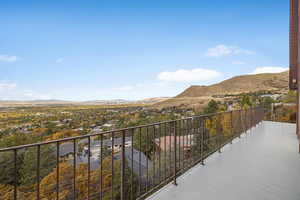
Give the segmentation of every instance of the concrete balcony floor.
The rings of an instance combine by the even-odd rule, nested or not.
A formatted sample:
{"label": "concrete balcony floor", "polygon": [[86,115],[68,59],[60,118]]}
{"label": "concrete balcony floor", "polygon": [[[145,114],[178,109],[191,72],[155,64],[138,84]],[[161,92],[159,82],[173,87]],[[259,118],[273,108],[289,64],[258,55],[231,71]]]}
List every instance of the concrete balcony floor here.
{"label": "concrete balcony floor", "polygon": [[205,166],[198,165],[193,168],[178,178],[178,187],[170,183],[147,199],[152,200],[252,200],[300,200],[300,155],[298,152],[298,143],[295,132],[297,127],[294,124],[271,122],[266,121],[249,131],[240,139],[235,139],[232,145],[226,145],[222,150],[221,154],[215,153],[205,161]]}

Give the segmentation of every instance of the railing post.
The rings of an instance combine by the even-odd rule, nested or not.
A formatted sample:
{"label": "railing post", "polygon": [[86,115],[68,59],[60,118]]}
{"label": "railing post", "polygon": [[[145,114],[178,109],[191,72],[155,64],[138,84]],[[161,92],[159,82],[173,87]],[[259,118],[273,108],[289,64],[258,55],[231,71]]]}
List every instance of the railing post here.
{"label": "railing post", "polygon": [[115,134],[113,131],[111,134],[111,145],[112,149],[111,153],[110,157],[111,155],[111,183],[112,181],[111,190],[111,199],[114,199],[114,173],[115,175],[114,168],[115,170],[114,165],[114,149],[115,151],[114,142]]}
{"label": "railing post", "polygon": [[60,191],[59,186],[60,184],[59,183],[60,179],[59,178],[60,171],[59,173],[59,164],[60,152],[60,148],[59,144],[61,143],[57,142],[56,145],[56,154],[57,152],[56,159],[56,176],[57,174],[56,181],[56,200],[59,200],[59,189]]}
{"label": "railing post", "polygon": [[240,138],[241,138],[242,130],[243,132],[242,128],[243,124],[242,126],[242,111],[240,108],[239,113],[239,117],[240,121],[239,119],[240,125],[241,126],[239,132],[240,130],[239,137]]}
{"label": "railing post", "polygon": [[15,148],[14,153],[14,200],[17,200],[17,151]]}
{"label": "railing post", "polygon": [[204,165],[204,140],[205,126],[205,117],[203,117],[202,123],[202,127],[201,142],[201,164]]}
{"label": "railing post", "polygon": [[100,137],[100,200],[102,200],[103,180],[103,148],[104,150],[103,145],[103,134],[101,134]]}
{"label": "railing post", "polygon": [[38,145],[37,148],[37,172],[36,177],[37,175],[36,180],[37,178],[37,184],[36,188],[37,192],[36,194],[37,196],[37,200],[41,199],[40,198],[40,145]]}
{"label": "railing post", "polygon": [[125,131],[122,131],[122,143],[121,160],[121,200],[125,200]]}
{"label": "railing post", "polygon": [[218,152],[221,153],[221,147],[222,145],[221,138],[222,140],[221,135],[222,135],[221,130],[221,114],[218,114],[217,117],[217,138]]}
{"label": "railing post", "polygon": [[90,163],[91,153],[91,138],[89,135],[88,140],[88,173],[87,186],[88,184],[87,191],[87,200],[91,199],[90,198],[90,184],[91,170],[90,171],[91,167]]}
{"label": "railing post", "polygon": [[245,126],[245,134],[247,137],[248,127],[248,123],[247,116],[249,108],[248,110],[246,107],[245,112],[244,118]]}
{"label": "railing post", "polygon": [[76,193],[76,156],[77,158],[76,151],[76,139],[74,139],[73,142],[73,149],[74,153],[73,156],[74,154],[73,165],[73,176],[74,174],[73,183],[73,192],[74,198],[73,196],[74,200],[75,200],[77,196]]}
{"label": "railing post", "polygon": [[174,163],[175,161],[174,166],[174,185],[177,186],[177,129],[176,131],[177,127],[177,121],[175,121],[174,124]]}
{"label": "railing post", "polygon": [[231,142],[229,143],[233,144],[234,135],[233,126],[233,111],[230,112],[231,118],[230,116],[231,122],[231,136],[232,134],[231,138]]}

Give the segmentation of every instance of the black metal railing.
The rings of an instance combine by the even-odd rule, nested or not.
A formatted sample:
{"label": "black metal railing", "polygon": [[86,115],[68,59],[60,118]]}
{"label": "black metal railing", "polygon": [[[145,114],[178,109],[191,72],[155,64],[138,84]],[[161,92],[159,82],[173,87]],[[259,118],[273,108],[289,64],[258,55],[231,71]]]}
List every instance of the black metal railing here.
{"label": "black metal railing", "polygon": [[143,199],[166,184],[172,182],[176,183],[177,177],[198,163],[204,164],[205,158],[217,151],[221,152],[222,147],[252,128],[263,120],[264,112],[263,108],[253,108],[245,110],[241,110],[205,115],[135,127],[50,141],[8,148],[0,149],[0,163],[3,173],[0,177],[0,190],[6,193],[1,195],[0,199],[19,199],[23,200],[30,199],[58,199],[98,199],[102,200],[111,199],[121,200],[134,199]]}

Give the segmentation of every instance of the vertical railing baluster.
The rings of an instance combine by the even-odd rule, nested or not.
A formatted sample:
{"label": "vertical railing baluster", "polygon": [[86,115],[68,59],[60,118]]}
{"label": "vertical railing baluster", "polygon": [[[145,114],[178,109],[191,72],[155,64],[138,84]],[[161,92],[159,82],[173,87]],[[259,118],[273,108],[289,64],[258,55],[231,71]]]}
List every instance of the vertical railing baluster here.
{"label": "vertical railing baluster", "polygon": [[233,140],[235,137],[233,126],[233,111],[231,111],[230,114],[230,124],[231,138],[231,142],[230,142],[232,145],[233,141]]}
{"label": "vertical railing baluster", "polygon": [[242,126],[243,126],[242,123],[242,113],[241,112],[243,111],[239,110],[239,123],[240,121],[239,126],[239,138],[241,138],[241,135],[243,130],[241,129],[243,129]]}
{"label": "vertical railing baluster", "polygon": [[187,121],[185,120],[183,120],[183,135],[184,133],[183,138],[183,145],[184,143],[183,148],[183,152],[184,150],[183,157],[183,167],[185,170],[186,166],[186,162],[187,158],[186,159],[187,154],[186,152],[188,148],[187,141]]}
{"label": "vertical railing baluster", "polygon": [[57,152],[56,159],[56,176],[57,174],[56,181],[56,199],[59,200],[59,179],[60,181],[59,176],[59,163],[60,153],[60,149],[59,142],[57,142],[56,145],[56,154]]}
{"label": "vertical railing baluster", "polygon": [[[156,157],[156,153],[154,150],[153,155],[152,161],[153,159],[152,171],[153,175],[152,173],[152,178],[153,180],[151,182],[154,187],[156,184],[156,163],[155,161]],[[151,140],[153,139],[151,138],[154,138],[155,141],[156,137],[156,132],[155,125],[152,127],[153,131],[153,137],[151,137],[150,136]],[[154,143],[152,142],[154,141],[150,141],[150,143]]]}
{"label": "vertical railing baluster", "polygon": [[73,192],[74,200],[75,200],[77,196],[76,193],[76,156],[77,158],[76,153],[76,139],[74,139],[73,142],[73,148],[74,152],[73,153],[74,157],[73,162]]}
{"label": "vertical railing baluster", "polygon": [[179,164],[178,169],[180,172],[181,168],[181,131],[182,133],[181,128],[181,120],[179,120],[178,123],[178,141],[179,139],[178,144],[178,161],[179,159],[178,166]]}
{"label": "vertical railing baluster", "polygon": [[201,121],[201,117],[198,117],[198,134],[197,138],[198,136],[198,140],[197,140],[199,145],[198,148],[198,156],[199,156],[197,160],[200,161],[201,161],[201,140],[200,142],[201,136],[201,129],[202,131],[201,126],[202,128],[201,124],[202,122]]}
{"label": "vertical railing baluster", "polygon": [[247,129],[248,131],[247,126],[248,122],[247,121],[247,108],[245,108],[244,111],[244,115],[243,115],[245,127],[245,132],[244,130],[246,137],[247,135]]}
{"label": "vertical railing baluster", "polygon": [[100,137],[100,200],[102,200],[102,196],[103,184],[103,134],[101,134]]}
{"label": "vertical railing baluster", "polygon": [[37,200],[41,199],[40,198],[40,145],[38,145],[37,148],[37,179],[36,177],[37,181]]}
{"label": "vertical railing baluster", "polygon": [[194,120],[192,117],[190,121],[191,126],[190,139],[191,152],[191,156],[192,160],[191,165],[195,164],[194,163],[194,156],[195,150],[193,142],[194,135],[195,133]]}
{"label": "vertical railing baluster", "polygon": [[148,130],[149,132],[149,128],[147,125],[146,130],[146,158],[147,156],[146,163],[146,170],[147,168],[146,175],[146,180],[147,178],[146,187],[146,192],[148,192],[149,182],[149,167],[148,158],[149,154],[148,147],[149,138],[149,134]]}
{"label": "vertical railing baluster", "polygon": [[131,186],[131,200],[133,200],[133,165],[134,163],[133,164],[134,157],[133,159],[134,154],[133,149],[134,133],[134,129],[131,129],[131,180],[130,178]]}
{"label": "vertical railing baluster", "polygon": [[111,132],[111,144],[112,148],[111,155],[111,199],[114,200],[114,151],[115,149],[114,144],[115,146],[114,139],[115,139],[114,132]]}
{"label": "vertical railing baluster", "polygon": [[177,132],[176,128],[177,130],[177,124],[175,120],[174,125],[174,185],[177,185]]}
{"label": "vertical railing baluster", "polygon": [[158,166],[159,170],[159,185],[161,182],[161,125],[160,123],[158,128],[159,132],[159,147],[158,151],[159,155],[159,168]]}
{"label": "vertical railing baluster", "polygon": [[201,126],[201,119],[202,118],[198,117],[198,132],[197,141],[199,146],[197,147],[198,149],[198,159],[197,157],[198,162],[201,161],[201,144],[200,146],[201,142],[200,140],[201,138],[201,129],[202,131]]}
{"label": "vertical railing baluster", "polygon": [[182,161],[182,165],[181,163],[183,171],[184,171],[185,167],[185,121],[186,120],[182,119],[182,128],[181,126],[182,132],[181,130],[182,134],[181,132],[182,141],[182,145],[181,143],[182,149],[182,159],[181,157]]}
{"label": "vertical railing baluster", "polygon": [[222,142],[221,123],[221,115],[223,114],[217,114],[217,135],[220,135],[216,137],[218,138],[217,142],[218,140],[218,152],[221,153]]}
{"label": "vertical railing baluster", "polygon": [[203,117],[202,120],[202,128],[201,139],[201,143],[200,141],[201,145],[201,151],[200,149],[201,153],[201,164],[204,165],[204,141],[205,127],[205,117]]}
{"label": "vertical railing baluster", "polygon": [[90,170],[91,166],[90,165],[91,149],[91,139],[89,135],[88,140],[88,181],[87,186],[88,184],[87,191],[88,195],[87,193],[87,199],[89,200],[90,198]]}
{"label": "vertical railing baluster", "polygon": [[121,149],[122,147],[121,156],[121,200],[125,200],[125,161],[126,163],[125,158],[125,136],[126,132],[124,131],[122,131],[122,144]]}
{"label": "vertical railing baluster", "polygon": [[189,163],[189,161],[190,157],[189,159],[190,149],[191,151],[189,144],[189,122],[187,118],[185,121],[185,139],[184,137],[186,150],[185,155],[185,168],[188,167]]}
{"label": "vertical railing baluster", "polygon": [[17,151],[18,150],[14,149],[14,200],[17,200],[17,173],[18,175],[17,170]]}
{"label": "vertical railing baluster", "polygon": [[190,148],[190,153],[189,162],[189,166],[191,166],[193,162],[193,147],[191,143],[191,137],[193,133],[192,120],[190,119],[188,119],[188,144]]}
{"label": "vertical railing baluster", "polygon": [[172,175],[172,130],[171,130],[172,128],[170,122],[168,124],[169,143],[169,162],[168,173],[168,177],[171,177]]}
{"label": "vertical railing baluster", "polygon": [[198,147],[199,156],[198,160],[201,164],[202,156],[202,150],[201,148],[202,144],[201,146],[202,129],[203,131],[202,126],[202,122],[201,117],[198,118],[199,122],[199,128],[198,143],[199,146]]}
{"label": "vertical railing baluster", "polygon": [[[142,174],[141,167],[141,155],[142,147],[141,142],[142,144],[142,137],[141,139],[142,135],[142,128],[139,128],[139,194],[140,196],[142,191],[141,182],[142,182],[141,179]],[[143,176],[144,178],[144,173]]]}
{"label": "vertical railing baluster", "polygon": [[164,182],[167,178],[167,133],[166,135],[167,130],[166,126],[167,126],[165,122],[164,125]]}
{"label": "vertical railing baluster", "polygon": [[187,119],[186,122],[186,143],[188,151],[187,156],[187,160],[186,158],[187,163],[187,167],[189,167],[190,161],[191,146],[189,144],[189,138],[190,132],[189,123],[189,119]]}

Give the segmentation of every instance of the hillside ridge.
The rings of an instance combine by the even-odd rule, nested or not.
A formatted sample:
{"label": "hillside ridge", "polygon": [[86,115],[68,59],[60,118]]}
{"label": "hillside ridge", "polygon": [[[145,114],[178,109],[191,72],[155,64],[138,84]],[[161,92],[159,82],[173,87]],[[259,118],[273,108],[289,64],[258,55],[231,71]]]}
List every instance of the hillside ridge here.
{"label": "hillside ridge", "polygon": [[250,75],[239,75],[209,86],[193,85],[188,88],[178,95],[165,101],[155,104],[155,107],[159,108],[183,106],[186,107],[202,107],[206,105],[209,100],[213,99],[222,100],[223,96],[230,95],[238,95],[244,93],[256,92],[267,91],[271,91],[280,93],[284,93],[288,91],[289,71],[287,71],[280,73],[270,73]]}
{"label": "hillside ridge", "polygon": [[261,91],[288,90],[288,71],[280,73],[271,73],[251,75],[245,75],[237,76],[209,86],[200,86],[194,85],[190,87],[174,98],[197,97],[210,96],[217,95],[221,95],[236,94],[254,92]]}

